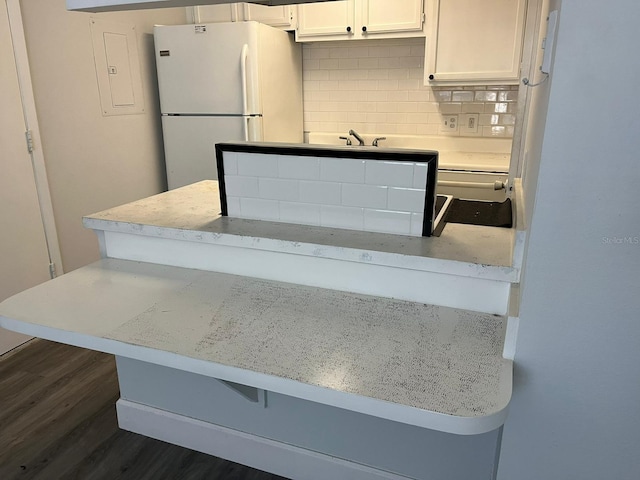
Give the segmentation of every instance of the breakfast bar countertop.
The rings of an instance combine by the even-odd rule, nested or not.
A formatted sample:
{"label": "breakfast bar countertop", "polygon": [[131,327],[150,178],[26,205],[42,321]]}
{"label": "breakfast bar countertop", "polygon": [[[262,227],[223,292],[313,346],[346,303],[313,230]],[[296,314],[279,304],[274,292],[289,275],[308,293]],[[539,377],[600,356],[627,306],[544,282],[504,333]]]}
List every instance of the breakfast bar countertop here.
{"label": "breakfast bar countertop", "polygon": [[[11,297],[0,304],[0,326],[18,332],[311,401],[416,426],[451,433],[473,435],[491,431],[503,425],[511,395],[512,360],[503,357],[507,317],[493,312],[384,295],[337,288],[258,276],[251,267],[243,273],[201,267],[200,247],[216,244],[224,247],[218,254],[255,267],[248,258],[250,250],[288,254],[299,268],[301,255],[349,264],[378,264],[410,278],[411,271],[442,272],[444,277],[470,277],[486,283],[516,283],[520,269],[511,266],[514,230],[468,225],[447,224],[441,237],[413,237],[221,217],[217,181],[204,181],[85,217],[83,223],[103,237],[104,259]],[[112,242],[134,242],[143,250],[162,241],[162,258],[174,256],[176,243],[194,252],[195,266],[163,264],[138,258],[108,257]],[[457,296],[466,294],[459,283],[449,283]],[[436,290],[421,282],[417,289]]]}
{"label": "breakfast bar countertop", "polygon": [[478,434],[497,429],[504,421],[511,395],[512,362],[502,357],[506,318],[501,316],[246,277],[124,260],[104,259],[16,295],[0,303],[0,326],[14,331],[228,381],[417,426],[456,434]]}
{"label": "breakfast bar countertop", "polygon": [[509,282],[518,282],[519,268],[513,264],[515,230],[511,229],[447,223],[440,237],[415,237],[320,227],[222,217],[217,181],[207,180],[84,217],[84,225],[91,229],[200,242],[213,243],[311,256],[429,271]]}

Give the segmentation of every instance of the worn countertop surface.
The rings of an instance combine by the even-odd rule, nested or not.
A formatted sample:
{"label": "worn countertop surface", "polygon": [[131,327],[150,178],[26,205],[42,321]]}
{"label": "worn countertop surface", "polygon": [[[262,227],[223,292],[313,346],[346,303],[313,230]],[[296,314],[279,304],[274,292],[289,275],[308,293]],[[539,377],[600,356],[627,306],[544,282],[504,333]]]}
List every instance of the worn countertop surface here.
{"label": "worn countertop surface", "polygon": [[519,269],[512,264],[515,231],[510,229],[448,223],[439,237],[415,237],[263,221],[238,219],[221,216],[217,181],[203,181],[84,217],[84,225],[93,229],[237,246],[392,266],[512,282],[518,282]]}
{"label": "worn countertop surface", "polygon": [[506,317],[218,273],[122,260],[104,259],[9,298],[0,304],[0,326],[23,333],[218,378],[384,418],[451,433],[478,434],[498,428],[504,420],[511,393],[511,361],[502,357]]}

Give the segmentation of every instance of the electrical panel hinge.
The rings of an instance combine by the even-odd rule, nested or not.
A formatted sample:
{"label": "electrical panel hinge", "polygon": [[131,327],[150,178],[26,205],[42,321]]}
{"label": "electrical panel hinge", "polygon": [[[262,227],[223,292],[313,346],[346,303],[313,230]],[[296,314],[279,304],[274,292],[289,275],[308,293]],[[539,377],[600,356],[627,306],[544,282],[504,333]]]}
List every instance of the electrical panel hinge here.
{"label": "electrical panel hinge", "polygon": [[34,147],[32,133],[29,129],[25,133],[26,140],[28,152],[30,154],[34,151]]}

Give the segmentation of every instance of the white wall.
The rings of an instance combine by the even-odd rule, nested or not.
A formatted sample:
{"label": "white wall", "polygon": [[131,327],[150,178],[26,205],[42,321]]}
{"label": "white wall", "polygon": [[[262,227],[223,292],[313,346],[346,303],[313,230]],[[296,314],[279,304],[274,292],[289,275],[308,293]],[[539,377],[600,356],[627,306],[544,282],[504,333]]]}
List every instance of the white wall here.
{"label": "white wall", "polygon": [[[551,78],[550,95],[524,278],[520,328],[515,359],[514,397],[504,432],[498,479],[506,480],[601,479],[638,480],[640,473],[640,302],[638,274],[640,270],[640,212],[638,205],[640,178],[640,117],[624,92],[634,91],[640,74],[636,36],[640,5],[636,0],[619,0],[605,4],[595,0],[563,0],[555,64]],[[598,105],[598,115],[593,114],[593,106]]]}
{"label": "white wall", "polygon": [[[65,271],[72,270],[99,258],[96,237],[92,232],[83,228],[80,218],[84,215],[157,193],[165,188],[164,160],[157,99],[152,36],[152,26],[156,23],[186,23],[185,8],[96,14],[66,12],[64,0],[22,0],[21,4],[35,96],[56,222]],[[144,114],[103,117],[101,113],[89,22],[92,16],[135,25],[137,30],[146,110]]]}

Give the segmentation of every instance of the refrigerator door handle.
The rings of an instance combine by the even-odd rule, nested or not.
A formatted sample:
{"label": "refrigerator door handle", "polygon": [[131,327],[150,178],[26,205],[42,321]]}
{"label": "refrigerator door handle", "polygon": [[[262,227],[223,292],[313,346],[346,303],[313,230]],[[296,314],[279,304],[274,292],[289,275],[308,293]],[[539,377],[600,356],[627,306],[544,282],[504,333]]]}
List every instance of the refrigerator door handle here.
{"label": "refrigerator door handle", "polygon": [[241,55],[241,65],[242,87],[243,115],[248,115],[248,87],[247,62],[249,54],[249,47],[246,43],[242,48]]}
{"label": "refrigerator door handle", "polygon": [[245,141],[249,141],[249,125],[250,117],[243,117],[243,127],[244,139]]}
{"label": "refrigerator door handle", "polygon": [[[243,115],[248,115],[248,93],[247,89],[248,85],[247,68],[247,63],[249,52],[249,46],[246,44],[244,44],[241,51],[241,66],[242,88]],[[248,122],[248,118],[243,118],[244,133],[245,141],[249,140]]]}

